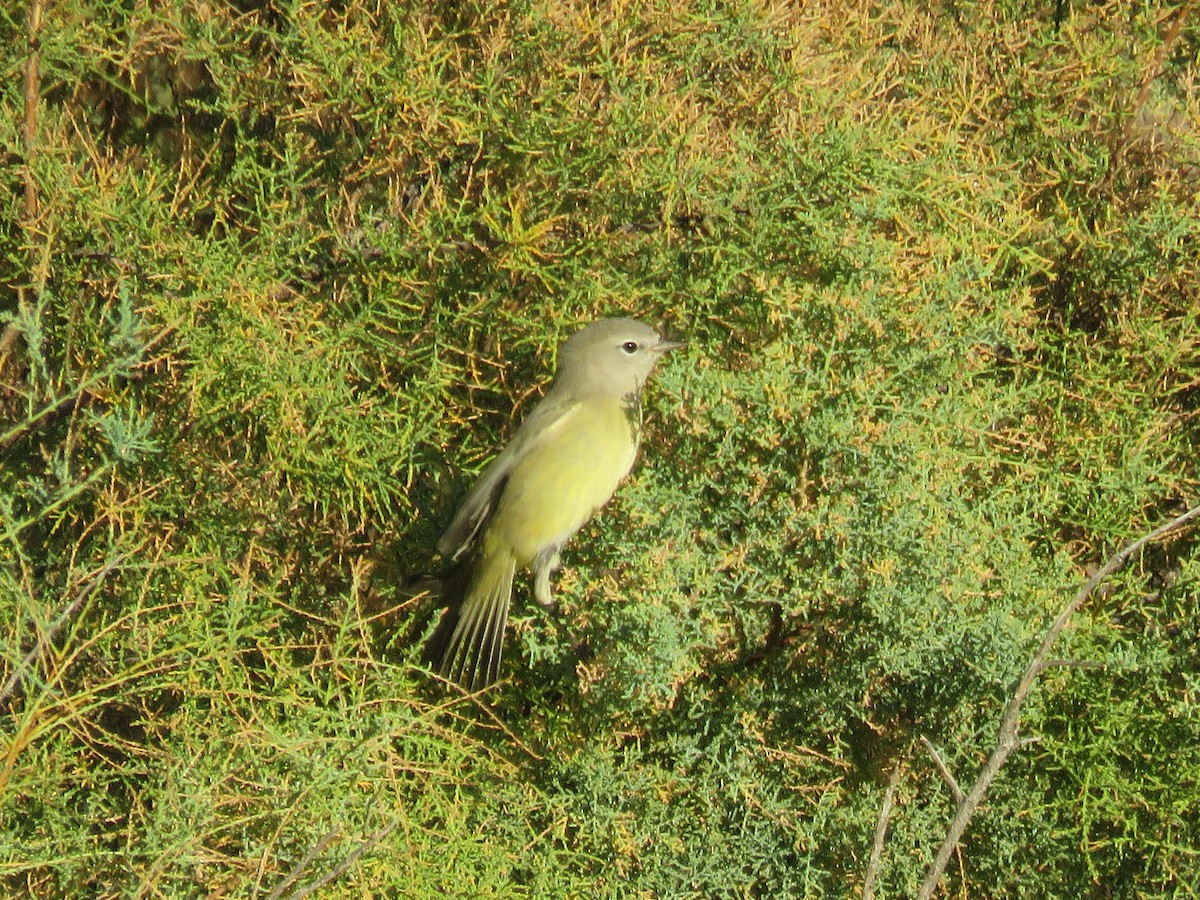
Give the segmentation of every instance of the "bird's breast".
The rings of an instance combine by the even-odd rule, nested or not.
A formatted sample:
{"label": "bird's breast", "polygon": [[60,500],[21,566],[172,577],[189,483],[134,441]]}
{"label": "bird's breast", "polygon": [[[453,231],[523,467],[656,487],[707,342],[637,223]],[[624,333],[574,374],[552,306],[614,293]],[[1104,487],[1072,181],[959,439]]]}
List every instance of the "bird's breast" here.
{"label": "bird's breast", "polygon": [[514,465],[490,525],[488,538],[507,545],[519,565],[527,565],[542,548],[563,543],[588,521],[597,509],[606,503],[633,466],[638,447],[640,415],[631,412],[627,402],[615,399],[603,402],[579,402],[558,421],[551,423]]}

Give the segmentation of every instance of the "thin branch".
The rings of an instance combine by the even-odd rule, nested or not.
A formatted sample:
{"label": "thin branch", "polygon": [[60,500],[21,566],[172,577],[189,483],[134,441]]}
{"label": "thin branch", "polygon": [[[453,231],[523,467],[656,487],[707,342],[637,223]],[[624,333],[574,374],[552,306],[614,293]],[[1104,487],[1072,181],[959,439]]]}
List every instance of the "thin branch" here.
{"label": "thin branch", "polygon": [[268,895],[267,900],[278,900],[287,889],[299,879],[308,865],[313,859],[322,854],[332,841],[340,836],[340,829],[335,826],[304,854],[302,858],[294,865],[287,875]]}
{"label": "thin branch", "polygon": [[1054,659],[1043,660],[1040,666],[1042,671],[1053,668],[1103,669],[1105,664],[1092,660],[1076,660]]}
{"label": "thin branch", "polygon": [[[23,93],[24,111],[22,126],[22,146],[23,158],[22,177],[24,189],[23,217],[32,261],[34,255],[33,223],[39,211],[39,201],[33,163],[37,150],[38,116],[40,104],[40,38],[45,0],[30,0],[26,34],[28,51],[24,67]],[[19,334],[18,323],[10,321],[0,335],[0,373],[4,369]],[[25,303],[25,287],[18,287],[18,302],[23,308]],[[40,293],[40,283],[36,292]]]}
{"label": "thin branch", "polygon": [[289,900],[301,900],[331,883],[356,863],[361,856],[379,844],[396,826],[397,822],[393,821],[378,829],[364,841],[340,863],[322,877],[311,883],[288,895]]}
{"label": "thin branch", "polygon": [[435,676],[449,690],[455,690],[459,692],[449,703],[444,704],[444,708],[448,710],[457,705],[461,705],[463,701],[470,701],[475,708],[485,713],[494,724],[498,730],[504,733],[512,743],[519,747],[532,759],[539,762],[543,761],[545,757],[538,753],[531,747],[520,739],[512,729],[508,727],[492,708],[483,701],[484,697],[493,692],[496,685],[490,685],[474,691],[468,691],[454,682],[439,676]]}
{"label": "thin branch", "polygon": [[1127,152],[1133,143],[1138,120],[1149,98],[1153,82],[1161,76],[1166,59],[1179,37],[1183,24],[1191,12],[1192,0],[1185,0],[1175,11],[1167,27],[1161,43],[1144,71],[1138,90],[1125,116],[1125,121],[1112,155],[1104,181],[1104,186],[1110,189]]}
{"label": "thin branch", "polygon": [[1153,82],[1162,75],[1164,61],[1178,39],[1183,24],[1190,11],[1192,0],[1186,0],[1175,12],[1165,33],[1161,44],[1155,53],[1150,64],[1146,68],[1126,122],[1125,137],[1128,141],[1130,130],[1130,125],[1138,116],[1148,99]]}
{"label": "thin branch", "polygon": [[949,787],[954,799],[956,807],[961,806],[966,797],[953,774],[946,765],[937,749],[926,736],[922,735],[918,738],[932,758],[937,768]]}
{"label": "thin branch", "polygon": [[867,868],[865,872],[862,893],[863,900],[873,900],[874,892],[874,885],[880,866],[890,818],[895,804],[895,797],[901,778],[901,765],[896,765],[890,774],[882,805],[877,820],[871,852]]}
{"label": "thin branch", "polygon": [[[0,435],[0,449],[5,449],[35,428],[43,421],[64,412],[69,414],[74,412],[94,399],[96,395],[90,387],[102,381],[102,377],[94,377],[86,380],[68,394],[53,400],[38,411]],[[108,375],[107,370],[102,375]]]}
{"label": "thin branch", "polygon": [[1200,517],[1200,505],[1197,505],[1128,545],[1113,556],[1089,579],[1069,603],[1065,606],[1045,633],[1041,645],[1023,674],[1003,713],[995,747],[948,828],[943,842],[922,884],[918,897],[927,900],[931,897],[957,845],[974,814],[983,801],[991,785],[1012,751],[1023,744],[1019,731],[1021,707],[1038,676],[1046,667],[1052,648],[1071,618],[1103,582],[1125,565],[1129,558],[1148,545]]}
{"label": "thin branch", "polygon": [[24,158],[24,213],[27,220],[31,220],[37,215],[39,206],[37,187],[33,171],[33,163],[37,148],[38,116],[40,100],[40,38],[45,0],[30,0],[27,28],[27,37],[29,53],[24,68],[24,114],[22,130],[22,138]]}
{"label": "thin branch", "polygon": [[108,575],[130,557],[131,553],[127,552],[113,557],[81,588],[73,600],[65,607],[54,621],[39,638],[36,644],[17,665],[0,691],[0,706],[4,705],[33,666],[36,660],[45,653],[61,629],[78,611],[87,600],[99,587]]}
{"label": "thin branch", "polygon": [[[92,373],[67,394],[49,402],[39,410],[0,434],[0,450],[5,449],[36,428],[65,415],[73,415],[77,410],[94,402],[101,397],[97,389],[105,385],[118,376],[123,378],[126,385],[138,382],[150,372],[151,362],[135,362],[127,359],[115,361]],[[172,324],[164,327],[138,348],[138,354],[142,356],[175,331],[176,325]],[[0,345],[0,365],[2,367],[4,347]],[[19,326],[14,322],[9,325],[18,329],[14,334],[19,333]]]}

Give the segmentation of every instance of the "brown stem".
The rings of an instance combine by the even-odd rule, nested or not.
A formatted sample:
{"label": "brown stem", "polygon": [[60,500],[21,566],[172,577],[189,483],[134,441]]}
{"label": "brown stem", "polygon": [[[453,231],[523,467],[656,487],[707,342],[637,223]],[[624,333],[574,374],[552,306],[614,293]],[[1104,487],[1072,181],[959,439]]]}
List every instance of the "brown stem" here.
{"label": "brown stem", "polygon": [[1019,738],[1020,711],[1037,678],[1046,667],[1053,646],[1073,615],[1085,603],[1098,587],[1125,564],[1129,558],[1147,545],[1180,528],[1200,516],[1199,504],[1126,546],[1109,559],[1085,584],[1075,596],[1062,610],[1047,630],[1039,648],[1024,672],[1003,713],[995,747],[978,777],[961,803],[921,887],[918,897],[927,900],[931,897],[957,845],[970,821],[1011,752],[1025,743]]}
{"label": "brown stem", "polygon": [[1137,117],[1147,101],[1153,81],[1161,75],[1164,61],[1178,37],[1185,19],[1190,10],[1191,0],[1187,0],[1176,11],[1159,47],[1145,72],[1127,119],[1126,137],[1128,137],[1130,125]]}
{"label": "brown stem", "polygon": [[868,865],[864,875],[862,894],[862,900],[873,900],[875,883],[881,863],[883,850],[891,814],[894,808],[895,796],[900,782],[902,765],[897,764],[890,775],[881,808],[878,816]]}
{"label": "brown stem", "polygon": [[[40,37],[44,8],[44,0],[30,0],[27,28],[28,55],[24,67],[24,113],[22,125],[22,133],[24,200],[23,212],[30,250],[30,258],[34,258],[33,224],[39,210],[39,201],[33,163],[37,148],[38,116],[40,101]],[[0,375],[2,375],[20,330],[15,321],[9,322],[0,335]],[[24,308],[26,301],[26,288],[20,285],[17,289],[19,304]]]}
{"label": "brown stem", "polygon": [[955,801],[956,806],[961,804],[966,799],[956,779],[943,760],[936,748],[926,736],[921,735],[919,739],[932,758],[936,766],[946,782]]}
{"label": "brown stem", "polygon": [[287,895],[289,900],[301,900],[329,885],[343,874],[359,860],[364,854],[373,849],[396,827],[397,822],[393,821],[378,829],[366,839],[340,863],[320,878],[310,884],[306,885]]}
{"label": "brown stem", "polygon": [[31,221],[37,215],[39,206],[37,187],[33,171],[33,162],[37,147],[38,116],[40,97],[40,36],[45,0],[30,0],[27,33],[29,52],[24,69],[24,114],[22,135],[24,156],[24,183],[25,195],[24,212],[26,219]]}

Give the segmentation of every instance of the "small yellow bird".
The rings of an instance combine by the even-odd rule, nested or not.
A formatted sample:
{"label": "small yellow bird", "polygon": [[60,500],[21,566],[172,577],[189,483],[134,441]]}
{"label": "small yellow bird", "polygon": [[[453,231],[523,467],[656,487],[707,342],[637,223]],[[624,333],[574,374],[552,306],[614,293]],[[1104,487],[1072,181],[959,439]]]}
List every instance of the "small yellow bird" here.
{"label": "small yellow bird", "polygon": [[550,576],[559,566],[559,549],[605,504],[632,468],[639,445],[642,421],[640,393],[661,355],[684,344],[662,339],[654,329],[629,318],[593,322],[569,338],[560,350],[558,368],[551,387],[508,444],[479,477],[437,546],[452,568],[441,579],[441,600],[447,607],[423,657],[445,677],[475,691],[498,679],[514,576],[518,569],[532,567],[535,599],[544,606],[551,606]]}

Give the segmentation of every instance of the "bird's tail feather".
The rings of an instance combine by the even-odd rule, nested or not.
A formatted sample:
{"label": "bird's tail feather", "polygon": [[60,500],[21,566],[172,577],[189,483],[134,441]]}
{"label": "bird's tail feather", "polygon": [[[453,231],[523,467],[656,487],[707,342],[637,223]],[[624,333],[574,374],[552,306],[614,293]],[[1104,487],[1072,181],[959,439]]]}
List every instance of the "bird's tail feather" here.
{"label": "bird's tail feather", "polygon": [[424,659],[445,677],[470,690],[478,690],[498,680],[516,563],[508,554],[470,559],[447,575],[443,584],[442,597],[448,606],[437,628],[425,646]]}

